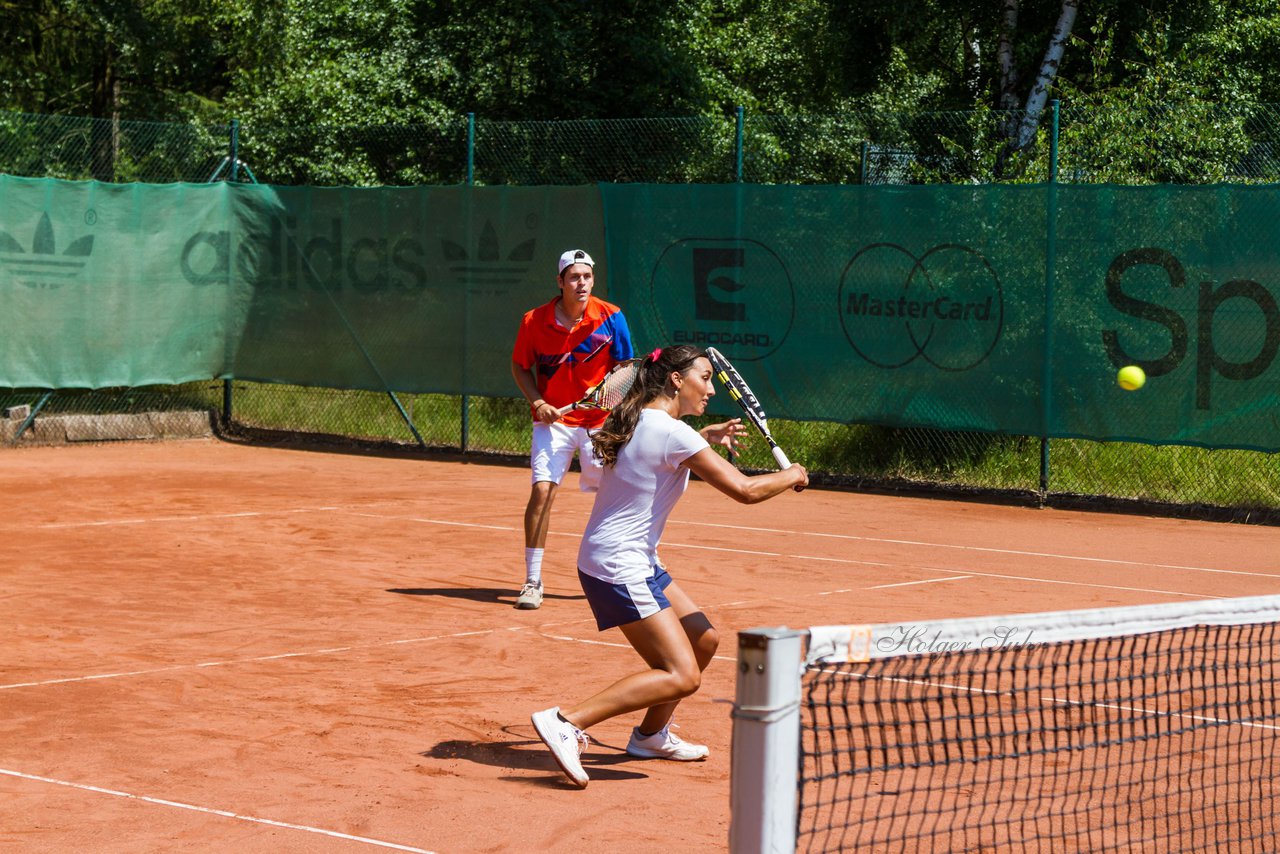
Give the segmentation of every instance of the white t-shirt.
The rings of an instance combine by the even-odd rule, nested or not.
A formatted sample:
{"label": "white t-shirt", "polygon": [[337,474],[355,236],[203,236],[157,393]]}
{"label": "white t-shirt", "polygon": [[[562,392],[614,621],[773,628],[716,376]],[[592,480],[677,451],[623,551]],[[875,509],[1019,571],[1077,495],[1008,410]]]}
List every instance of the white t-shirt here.
{"label": "white t-shirt", "polygon": [[578,554],[578,567],[582,572],[609,583],[619,583],[648,578],[658,561],[657,549],[667,518],[686,488],[690,472],[681,463],[710,445],[695,429],[661,410],[643,409],[633,437],[620,449],[615,465],[604,468],[598,492]]}

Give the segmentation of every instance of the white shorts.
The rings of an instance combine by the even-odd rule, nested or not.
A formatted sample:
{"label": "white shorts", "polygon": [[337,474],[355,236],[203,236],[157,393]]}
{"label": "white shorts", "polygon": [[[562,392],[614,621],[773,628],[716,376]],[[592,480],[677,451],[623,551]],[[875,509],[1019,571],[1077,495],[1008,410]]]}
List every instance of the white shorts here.
{"label": "white shorts", "polygon": [[532,431],[531,469],[533,483],[544,482],[561,483],[576,451],[581,466],[580,489],[585,492],[594,492],[598,487],[601,475],[601,467],[590,440],[590,431],[583,427],[570,427],[558,422],[551,424],[535,422]]}

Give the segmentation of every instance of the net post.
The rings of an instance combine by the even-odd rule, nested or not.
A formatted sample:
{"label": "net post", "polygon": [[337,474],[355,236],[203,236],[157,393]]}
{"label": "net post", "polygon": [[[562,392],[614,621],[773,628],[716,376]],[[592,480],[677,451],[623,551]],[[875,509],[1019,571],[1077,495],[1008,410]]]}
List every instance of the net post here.
{"label": "net post", "polygon": [[794,852],[796,837],[800,734],[800,675],[804,632],[783,628],[755,628],[738,633],[738,667],[733,717],[731,760],[731,816],[729,846],[731,854],[761,854],[765,852]]}

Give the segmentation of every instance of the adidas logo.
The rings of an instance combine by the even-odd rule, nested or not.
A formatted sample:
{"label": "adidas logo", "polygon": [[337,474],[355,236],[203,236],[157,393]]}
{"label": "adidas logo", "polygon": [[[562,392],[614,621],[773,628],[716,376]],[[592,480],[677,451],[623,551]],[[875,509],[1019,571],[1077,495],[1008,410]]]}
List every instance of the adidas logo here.
{"label": "adidas logo", "polygon": [[0,230],[0,271],[29,288],[56,288],[68,283],[80,273],[93,249],[94,235],[79,237],[58,256],[54,230],[48,214],[44,212],[35,228],[30,251],[23,248],[22,244],[9,233]]}
{"label": "adidas logo", "polygon": [[461,245],[448,240],[441,240],[441,249],[452,273],[471,288],[473,292],[487,292],[497,296],[506,292],[501,286],[517,285],[523,282],[530,268],[536,246],[536,238],[531,238],[520,243],[502,257],[497,233],[491,221],[486,221],[478,240],[474,258],[469,256],[467,249]]}

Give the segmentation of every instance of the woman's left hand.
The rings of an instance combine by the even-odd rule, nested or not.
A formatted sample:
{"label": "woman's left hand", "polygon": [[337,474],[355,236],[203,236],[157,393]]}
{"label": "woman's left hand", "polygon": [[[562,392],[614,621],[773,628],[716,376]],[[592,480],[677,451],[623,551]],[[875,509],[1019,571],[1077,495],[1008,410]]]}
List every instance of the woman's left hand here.
{"label": "woman's left hand", "polygon": [[749,431],[738,417],[725,422],[706,426],[699,431],[704,438],[713,446],[719,445],[733,451],[742,445],[741,437],[745,436]]}

